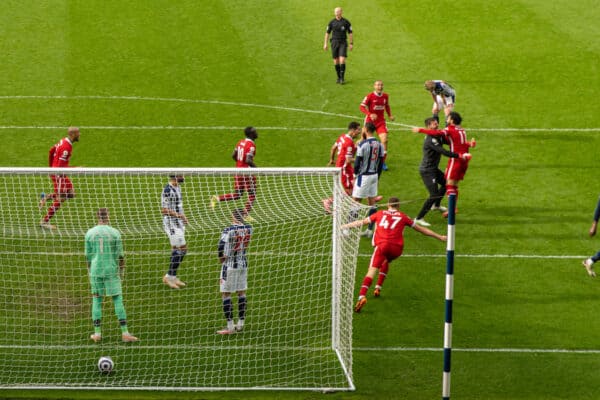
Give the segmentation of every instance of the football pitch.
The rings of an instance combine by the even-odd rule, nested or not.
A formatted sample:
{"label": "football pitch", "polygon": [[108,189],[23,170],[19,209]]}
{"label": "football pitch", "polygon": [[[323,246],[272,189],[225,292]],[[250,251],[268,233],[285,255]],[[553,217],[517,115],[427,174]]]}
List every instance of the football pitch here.
{"label": "football pitch", "polygon": [[[392,1],[376,0],[359,4],[312,0],[270,1],[34,1],[3,1],[0,19],[3,85],[0,94],[1,166],[46,167],[48,149],[65,135],[68,125],[81,127],[81,139],[74,147],[71,165],[88,167],[232,167],[231,153],[247,124],[258,128],[256,164],[260,167],[323,167],[327,162],[331,145],[351,120],[363,121],[358,106],[377,78],[383,80],[396,121],[390,123],[388,171],[381,176],[380,195],[400,197],[403,211],[414,218],[427,194],[418,173],[423,137],[409,130],[430,115],[431,99],[422,86],[426,79],[445,79],[457,90],[456,108],[470,137],[478,139],[467,176],[460,186],[457,218],[451,395],[458,399],[600,399],[597,371],[600,363],[600,316],[597,310],[600,281],[589,278],[580,262],[597,251],[600,243],[587,234],[600,189],[593,176],[600,131],[596,93],[600,87],[600,11],[594,1]],[[403,257],[393,263],[380,299],[371,298],[353,323],[354,391],[329,394],[306,392],[109,392],[112,399],[158,399],[277,398],[288,399],[428,399],[441,397],[445,270],[444,245],[408,229]],[[338,5],[353,25],[355,49],[349,54],[345,85],[337,85],[329,51],[322,51],[324,28]],[[2,390],[0,397],[89,399],[107,396],[102,391]],[[372,249],[369,240],[361,239],[355,293],[366,270]],[[445,232],[446,220],[432,212],[426,218],[436,232]],[[18,318],[0,304],[0,319]],[[159,293],[150,303],[160,305],[166,301]],[[82,321],[84,339],[92,328]],[[7,263],[7,248],[0,259]],[[63,207],[76,207],[76,200]]]}

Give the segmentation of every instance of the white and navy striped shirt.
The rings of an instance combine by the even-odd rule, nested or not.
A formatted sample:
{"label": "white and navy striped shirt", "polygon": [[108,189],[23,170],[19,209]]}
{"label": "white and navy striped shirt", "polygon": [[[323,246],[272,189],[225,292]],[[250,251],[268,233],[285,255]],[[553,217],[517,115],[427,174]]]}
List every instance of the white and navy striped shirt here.
{"label": "white and navy striped shirt", "polygon": [[436,95],[440,95],[446,97],[450,97],[455,98],[455,91],[453,87],[448,83],[441,80],[434,80],[435,88],[434,86],[433,93]]}
{"label": "white and navy striped shirt", "polygon": [[357,150],[354,167],[354,172],[356,176],[361,175],[369,175],[378,174],[381,170],[380,165],[383,161],[384,153],[383,145],[375,138],[371,137],[360,142]]}
{"label": "white and navy striped shirt", "polygon": [[223,268],[247,268],[247,260],[246,251],[249,244],[252,233],[252,227],[247,224],[243,225],[233,224],[223,230],[218,245],[218,251],[219,257],[225,257],[225,261],[223,263]]}
{"label": "white and navy striped shirt", "polygon": [[[172,186],[171,184],[167,184],[164,188],[161,197],[161,202],[162,208],[175,212],[179,214],[183,214],[183,205],[181,189],[179,186]],[[170,230],[174,228],[184,228],[183,219],[168,215],[163,215],[163,222],[165,229]]]}

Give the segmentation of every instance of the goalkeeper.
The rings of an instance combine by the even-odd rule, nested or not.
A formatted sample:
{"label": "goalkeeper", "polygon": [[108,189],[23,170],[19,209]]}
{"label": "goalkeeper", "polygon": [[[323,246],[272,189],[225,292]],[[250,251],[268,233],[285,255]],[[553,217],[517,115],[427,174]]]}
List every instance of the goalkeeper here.
{"label": "goalkeeper", "polygon": [[92,316],[94,331],[90,338],[95,342],[101,341],[102,337],[101,332],[102,306],[103,296],[112,296],[115,312],[120,324],[123,342],[134,342],[139,339],[128,332],[125,308],[123,304],[120,272],[122,273],[125,266],[123,249],[120,232],[116,229],[109,226],[109,213],[107,208],[101,208],[97,210],[98,225],[88,230],[85,236],[85,252],[92,295]]}

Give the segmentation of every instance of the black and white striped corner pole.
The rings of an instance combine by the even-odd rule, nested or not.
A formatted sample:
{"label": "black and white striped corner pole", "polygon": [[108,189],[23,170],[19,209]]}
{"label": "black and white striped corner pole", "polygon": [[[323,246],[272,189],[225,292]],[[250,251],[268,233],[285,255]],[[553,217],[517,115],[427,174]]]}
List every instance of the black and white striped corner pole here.
{"label": "black and white striped corner pole", "polygon": [[456,200],[457,194],[450,194],[448,198],[448,215],[447,248],[446,288],[445,289],[445,314],[444,337],[444,355],[442,400],[450,400],[451,363],[452,333],[452,313],[453,297],[454,275],[455,228]]}

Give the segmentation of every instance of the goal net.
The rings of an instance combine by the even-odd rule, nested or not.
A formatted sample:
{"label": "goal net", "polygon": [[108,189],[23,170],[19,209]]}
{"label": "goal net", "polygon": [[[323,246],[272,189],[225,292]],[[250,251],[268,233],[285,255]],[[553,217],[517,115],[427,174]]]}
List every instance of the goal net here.
{"label": "goal net", "polygon": [[[353,390],[352,361],[352,300],[359,233],[343,238],[340,229],[356,206],[339,185],[339,170],[329,168],[305,169],[97,169],[1,168],[0,173],[0,241],[0,357],[4,362],[0,372],[0,388],[84,388],[181,390],[271,389],[298,390]],[[245,208],[248,193],[235,200],[219,202],[211,208],[211,196],[233,192],[234,176],[251,174],[257,178],[257,193],[251,211],[253,233],[248,248],[248,287],[244,330],[227,336],[216,333],[227,326],[219,287],[220,265],[217,246],[222,230],[232,224],[232,210]],[[124,343],[111,297],[104,297],[102,308],[102,340],[96,343],[89,338],[94,331],[91,314],[92,300],[84,250],[84,234],[97,224],[96,211],[103,206],[109,209],[111,226],[121,231],[126,265],[122,280],[123,298],[129,332],[140,339],[134,343]],[[171,261],[171,245],[162,225],[161,196],[171,174],[182,174],[186,179],[181,185],[184,212],[188,220],[185,235],[188,249],[176,275],[188,285],[176,290],[162,283]],[[40,222],[53,202],[50,174],[67,173],[77,196],[64,202],[49,222],[57,229],[40,228]],[[106,376],[99,372],[96,363],[101,356],[110,356],[114,362],[114,371]],[[325,212],[322,201],[332,197],[331,213]],[[237,295],[232,293],[233,315],[238,316]],[[38,208],[42,192],[49,197],[44,207]]]}

